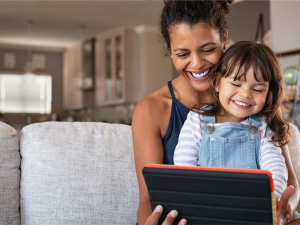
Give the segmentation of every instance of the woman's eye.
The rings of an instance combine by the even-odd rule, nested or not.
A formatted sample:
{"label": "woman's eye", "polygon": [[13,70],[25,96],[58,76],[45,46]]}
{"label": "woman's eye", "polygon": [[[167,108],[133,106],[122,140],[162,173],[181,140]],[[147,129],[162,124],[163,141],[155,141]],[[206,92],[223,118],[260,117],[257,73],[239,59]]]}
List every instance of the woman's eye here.
{"label": "woman's eye", "polygon": [[212,52],[216,49],[215,48],[211,49],[203,50],[203,52],[207,53]]}
{"label": "woman's eye", "polygon": [[184,54],[179,54],[176,56],[180,57],[184,57],[188,55],[190,53],[182,53]]}

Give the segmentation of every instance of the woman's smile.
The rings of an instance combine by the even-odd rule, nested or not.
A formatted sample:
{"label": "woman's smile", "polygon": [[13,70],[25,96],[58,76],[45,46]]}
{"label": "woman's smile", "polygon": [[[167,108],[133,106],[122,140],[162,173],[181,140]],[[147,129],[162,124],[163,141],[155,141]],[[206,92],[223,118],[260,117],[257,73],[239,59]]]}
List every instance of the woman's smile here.
{"label": "woman's smile", "polygon": [[181,23],[172,26],[170,30],[171,57],[172,57],[175,68],[181,75],[185,77],[194,89],[200,92],[207,92],[210,86],[210,79],[216,68],[222,56],[225,40],[221,42],[219,33],[213,28],[202,23],[199,23],[192,26],[185,23]]}

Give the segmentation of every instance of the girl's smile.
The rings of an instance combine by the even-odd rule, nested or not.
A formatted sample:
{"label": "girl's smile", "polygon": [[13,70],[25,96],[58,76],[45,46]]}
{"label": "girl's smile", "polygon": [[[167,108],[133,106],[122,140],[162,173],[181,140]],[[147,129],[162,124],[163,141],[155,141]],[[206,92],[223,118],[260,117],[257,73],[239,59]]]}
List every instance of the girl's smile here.
{"label": "girl's smile", "polygon": [[250,67],[246,74],[234,80],[236,74],[235,70],[229,77],[222,77],[219,85],[217,86],[216,91],[219,92],[219,99],[226,113],[215,117],[218,122],[240,122],[244,120],[249,116],[259,113],[263,108],[265,104],[269,88],[269,82],[263,80],[261,75],[262,74],[258,73],[259,81],[255,80],[254,72],[252,67]]}

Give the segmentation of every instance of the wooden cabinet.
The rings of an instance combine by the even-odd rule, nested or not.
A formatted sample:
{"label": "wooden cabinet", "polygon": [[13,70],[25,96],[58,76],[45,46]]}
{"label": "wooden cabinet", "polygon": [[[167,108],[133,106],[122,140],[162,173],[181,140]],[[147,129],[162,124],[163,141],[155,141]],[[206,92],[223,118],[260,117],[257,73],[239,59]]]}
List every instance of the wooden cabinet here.
{"label": "wooden cabinet", "polygon": [[165,85],[168,80],[172,80],[173,76],[171,57],[165,57],[162,53],[161,41],[159,40],[160,36],[156,27],[142,26],[131,28],[120,28],[97,36],[96,43],[96,78],[95,101],[96,106],[113,105],[127,103],[136,103],[142,99]]}
{"label": "wooden cabinet", "polygon": [[121,28],[116,30],[99,35],[96,40],[96,49],[95,53],[96,63],[96,77],[95,100],[96,106],[112,105],[129,102],[136,102],[139,100],[135,94],[137,89],[138,76],[137,78],[138,67],[137,64],[138,59],[137,54],[138,53],[137,49],[138,45],[137,40],[137,36],[134,30],[129,28]]}
{"label": "wooden cabinet", "polygon": [[82,69],[82,44],[78,44],[69,48],[64,52],[63,63],[63,108],[66,110],[72,110],[81,109],[87,107],[94,107],[94,90],[84,91],[79,87],[79,80],[80,73]]}
{"label": "wooden cabinet", "polygon": [[98,108],[111,106],[114,111],[114,106],[128,104],[135,104],[139,101],[152,93],[167,84],[167,81],[173,79],[173,70],[171,58],[163,56],[163,50],[161,45],[160,36],[156,27],[139,26],[131,28],[124,27],[98,35],[95,42],[95,86],[93,91],[82,91],[76,83],[77,77],[80,72],[82,65],[82,48],[81,44],[72,47],[67,49],[64,55],[64,77],[63,81],[64,105],[64,110],[70,110],[93,106]]}

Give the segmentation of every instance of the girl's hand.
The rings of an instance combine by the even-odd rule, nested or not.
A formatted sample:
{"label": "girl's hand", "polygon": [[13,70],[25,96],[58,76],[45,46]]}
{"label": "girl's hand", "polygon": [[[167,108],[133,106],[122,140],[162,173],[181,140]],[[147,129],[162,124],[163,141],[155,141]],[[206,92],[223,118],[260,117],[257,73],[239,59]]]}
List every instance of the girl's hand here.
{"label": "girl's hand", "polygon": [[[163,207],[160,205],[158,205],[153,211],[151,215],[151,216],[148,217],[145,223],[145,225],[154,225],[158,224],[159,219],[163,211]],[[162,224],[163,225],[172,225],[173,223],[173,222],[178,215],[178,213],[176,210],[171,210]],[[185,225],[187,224],[187,220],[185,219],[183,219],[179,221],[178,225]]]}
{"label": "girl's hand", "polygon": [[289,222],[291,222],[290,221],[292,217],[291,207],[288,201],[294,190],[294,187],[291,185],[286,188],[282,194],[281,199],[276,198],[276,205],[277,221],[277,225],[283,225]]}

